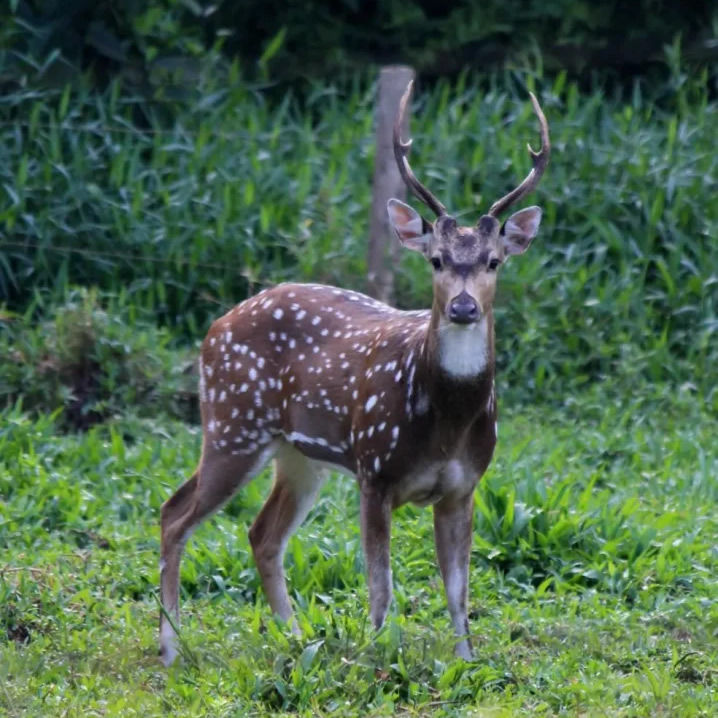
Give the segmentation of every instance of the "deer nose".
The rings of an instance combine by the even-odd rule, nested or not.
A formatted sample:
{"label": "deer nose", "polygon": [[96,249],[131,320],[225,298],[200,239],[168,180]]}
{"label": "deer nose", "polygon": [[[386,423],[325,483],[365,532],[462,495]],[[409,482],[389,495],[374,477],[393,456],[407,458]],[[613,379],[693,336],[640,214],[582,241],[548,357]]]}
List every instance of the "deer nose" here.
{"label": "deer nose", "polygon": [[449,318],[451,322],[459,324],[470,324],[476,322],[479,317],[479,311],[477,303],[466,291],[462,291],[459,295],[452,300],[449,307]]}

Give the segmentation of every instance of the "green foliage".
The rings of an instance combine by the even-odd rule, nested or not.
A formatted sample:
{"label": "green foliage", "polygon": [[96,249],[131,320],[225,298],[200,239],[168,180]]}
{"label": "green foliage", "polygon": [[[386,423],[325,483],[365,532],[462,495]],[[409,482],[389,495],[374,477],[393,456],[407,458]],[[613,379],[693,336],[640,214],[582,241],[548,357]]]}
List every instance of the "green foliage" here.
{"label": "green foliage", "polygon": [[[241,54],[248,62],[259,56],[281,26],[284,40],[274,65],[275,76],[283,78],[304,75],[329,78],[339,69],[353,68],[362,63],[410,63],[424,75],[439,76],[454,75],[467,67],[488,70],[509,66],[525,66],[527,57],[539,52],[550,70],[562,68],[581,73],[596,69],[603,75],[661,74],[659,67],[663,46],[682,35],[694,59],[708,63],[716,54],[708,39],[715,38],[716,10],[699,1],[680,5],[644,0],[628,4],[617,2],[590,3],[573,0],[525,0],[516,3],[499,0],[462,0],[441,4],[424,0],[392,0],[376,3],[350,1],[308,4],[299,0],[249,0],[240,6],[225,2],[209,20],[213,26],[233,29],[225,44],[228,52]],[[256,19],[252,24],[241,22],[246,12]]]}
{"label": "green foliage", "polygon": [[[102,96],[71,87],[61,92],[19,92],[5,96],[0,111],[8,121],[0,127],[0,175],[5,195],[0,211],[0,289],[15,310],[23,311],[36,288],[61,298],[72,285],[96,285],[108,292],[125,292],[131,302],[197,338],[212,318],[263,285],[287,279],[320,281],[363,289],[373,155],[373,87],[358,76],[342,87],[318,88],[301,104],[289,94],[275,107],[262,94],[250,90],[236,78],[226,87],[208,79],[198,87],[203,99],[195,105],[175,106],[173,122],[115,85]],[[575,388],[599,380],[622,391],[639,377],[690,384],[716,406],[718,252],[713,238],[718,235],[718,204],[714,200],[718,171],[716,107],[708,74],[688,75],[676,45],[669,54],[671,81],[659,91],[649,91],[638,81],[628,101],[599,92],[584,96],[562,73],[552,82],[536,74],[463,77],[420,92],[413,122],[415,169],[450,208],[468,223],[529,170],[525,140],[535,141],[536,123],[526,98],[526,88],[538,90],[551,125],[553,153],[547,175],[532,200],[546,209],[539,238],[527,255],[512,260],[501,273],[496,316],[503,393],[517,387],[532,397],[566,395]],[[430,275],[418,257],[402,256],[398,271],[400,306],[425,306],[430,297]]]}
{"label": "green foliage", "polygon": [[78,73],[84,71],[99,86],[103,87],[113,78],[147,97],[176,100],[189,97],[204,65],[217,62],[222,32],[216,29],[214,42],[208,42],[202,23],[212,8],[202,8],[200,3],[184,0],[125,0],[121,3],[98,2],[91,0],[13,0],[8,8],[0,11],[0,47],[4,49],[0,75],[0,85],[26,86],[30,77],[35,85],[57,86],[75,81]]}
{"label": "green foliage", "polygon": [[82,429],[117,414],[153,415],[159,412],[183,418],[196,418],[196,389],[193,374],[193,355],[174,349],[169,332],[156,326],[144,312],[128,304],[126,297],[100,302],[95,292],[81,290],[70,293],[65,303],[47,308],[35,304],[24,316],[0,315],[0,355],[6,359],[0,363],[0,406],[22,405],[25,410],[35,413],[50,413],[62,410],[61,419],[65,427]]}
{"label": "green foliage", "polygon": [[189,542],[182,567],[183,659],[167,672],[157,658],[158,507],[193,469],[201,445],[198,429],[174,421],[125,417],[91,428],[86,434],[59,435],[53,418],[32,420],[14,408],[0,414],[0,544],[11,547],[0,570],[0,667],[3,677],[0,711],[9,715],[266,715],[339,716],[430,715],[674,717],[711,717],[718,700],[715,652],[718,618],[717,582],[718,455],[714,420],[685,396],[666,388],[664,396],[646,403],[606,404],[598,391],[578,396],[566,409],[540,408],[507,412],[500,426],[497,459],[478,490],[469,602],[477,659],[469,664],[452,658],[452,635],[434,553],[431,511],[405,507],[395,513],[392,540],[395,599],[387,627],[375,638],[369,626],[357,520],[358,503],[355,482],[335,476],[327,483],[307,521],[288,545],[287,572],[304,638],[298,640],[268,614],[246,533],[269,488],[268,471],[252,483]]}
{"label": "green foliage", "polygon": [[710,3],[688,0],[679,4],[653,0],[628,3],[567,0],[507,2],[500,0],[462,0],[441,4],[424,0],[393,0],[370,3],[350,0],[328,3],[293,0],[217,0],[211,3],[188,0],[125,0],[121,3],[96,2],[92,0],[13,0],[0,14],[0,38],[8,56],[0,83],[22,84],[25,77],[39,69],[45,82],[71,81],[73,72],[86,70],[103,86],[111,76],[149,97],[190,96],[204,53],[240,59],[248,76],[262,79],[333,78],[339,72],[377,63],[409,62],[427,76],[455,75],[466,67],[489,69],[526,64],[524,60],[539,51],[550,69],[567,68],[582,75],[588,68],[605,76],[664,75],[660,62],[663,46],[681,36],[693,61],[708,64],[717,57],[713,43],[718,17]]}

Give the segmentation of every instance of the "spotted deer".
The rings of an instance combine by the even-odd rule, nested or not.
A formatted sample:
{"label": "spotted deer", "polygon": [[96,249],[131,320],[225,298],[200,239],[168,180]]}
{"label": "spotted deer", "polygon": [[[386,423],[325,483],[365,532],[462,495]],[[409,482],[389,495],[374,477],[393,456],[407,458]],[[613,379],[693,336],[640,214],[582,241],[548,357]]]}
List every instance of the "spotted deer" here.
{"label": "spotted deer", "polygon": [[383,625],[391,600],[390,535],[392,511],[408,502],[433,508],[436,550],[456,639],[456,654],[471,658],[467,604],[474,489],[491,461],[497,438],[497,401],[494,383],[494,325],[492,312],[498,269],[509,256],[524,253],[537,233],[542,213],[538,206],[521,209],[501,224],[499,215],[534,189],[547,166],[550,151],[548,125],[534,94],[531,100],[540,125],[541,151],[530,151],[533,167],[520,185],[493,204],[474,226],[459,226],[443,204],[416,178],[406,158],[412,141],[402,142],[400,130],[412,84],[401,99],[393,134],[395,159],[407,187],[438,217],[432,224],[404,202],[389,200],[389,220],[404,247],[424,255],[433,271],[433,305],[427,311],[401,311],[354,291],[317,284],[284,284],[265,290],[238,305],[213,323],[202,345],[199,363],[199,387],[203,432],[202,454],[197,470],[161,508],[161,589],[160,646],[164,664],[171,664],[177,653],[175,627],[179,624],[178,581],[181,552],[193,529],[275,459],[273,489],[248,533],[254,557],[271,610],[298,632],[285,582],[282,560],[289,538],[309,512],[329,467],[356,476],[360,493],[360,528],[367,573],[371,622],[377,630]]}

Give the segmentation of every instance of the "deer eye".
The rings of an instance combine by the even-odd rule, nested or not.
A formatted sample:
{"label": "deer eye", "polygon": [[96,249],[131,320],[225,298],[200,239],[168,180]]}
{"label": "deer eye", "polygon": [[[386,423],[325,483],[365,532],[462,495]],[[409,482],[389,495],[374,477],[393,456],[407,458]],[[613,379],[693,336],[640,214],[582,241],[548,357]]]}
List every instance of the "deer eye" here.
{"label": "deer eye", "polygon": [[495,271],[501,263],[499,259],[495,258],[494,258],[489,262],[488,267],[489,271]]}
{"label": "deer eye", "polygon": [[442,266],[441,259],[436,256],[431,258],[431,263],[435,270],[440,270]]}

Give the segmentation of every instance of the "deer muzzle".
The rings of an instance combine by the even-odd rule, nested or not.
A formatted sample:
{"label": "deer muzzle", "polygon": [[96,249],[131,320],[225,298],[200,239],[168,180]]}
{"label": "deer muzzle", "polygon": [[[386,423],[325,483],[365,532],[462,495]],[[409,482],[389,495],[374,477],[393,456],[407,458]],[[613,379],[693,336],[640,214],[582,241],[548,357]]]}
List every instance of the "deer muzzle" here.
{"label": "deer muzzle", "polygon": [[480,312],[477,302],[464,290],[458,296],[451,300],[449,307],[448,318],[452,323],[464,325],[476,323],[480,316]]}

